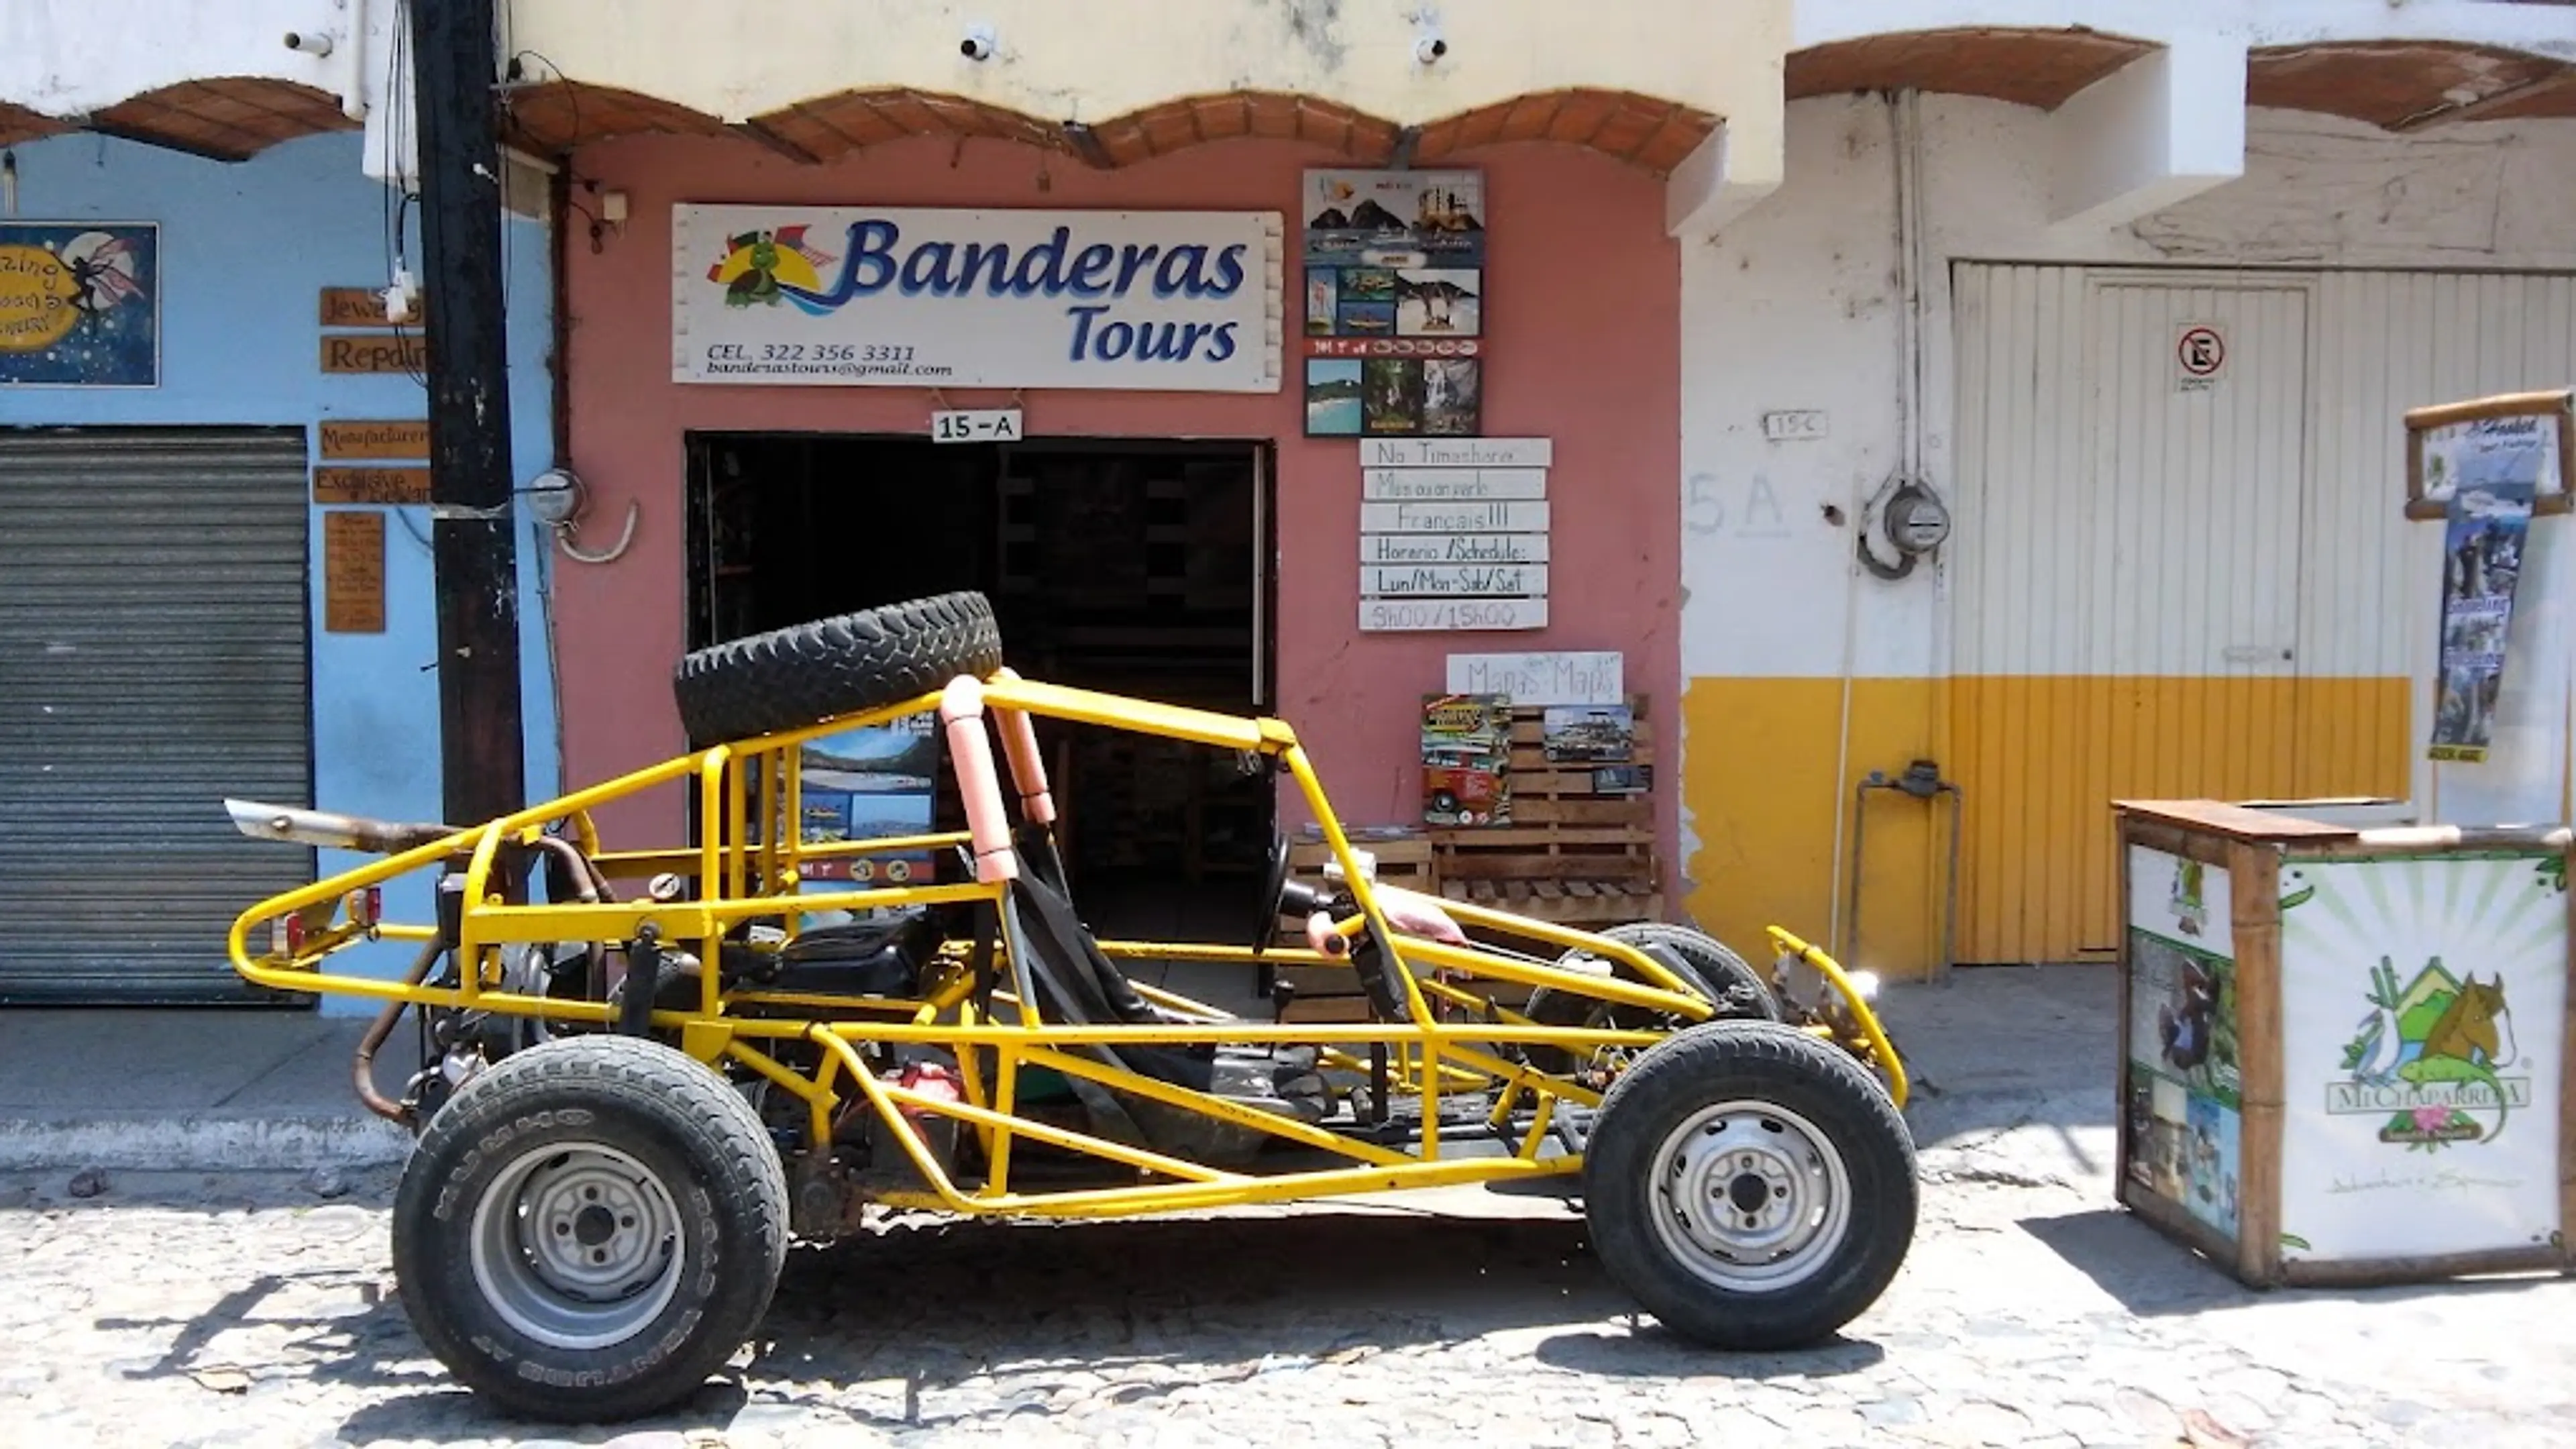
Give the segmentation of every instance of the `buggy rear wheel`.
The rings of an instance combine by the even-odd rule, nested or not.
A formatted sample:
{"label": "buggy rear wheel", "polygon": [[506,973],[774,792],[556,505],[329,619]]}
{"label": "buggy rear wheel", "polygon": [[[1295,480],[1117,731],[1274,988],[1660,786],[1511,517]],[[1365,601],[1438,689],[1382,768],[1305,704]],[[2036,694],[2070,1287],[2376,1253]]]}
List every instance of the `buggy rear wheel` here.
{"label": "buggy rear wheel", "polygon": [[784,1178],[776,1153],[750,1104],[713,1072],[681,1053],[640,1038],[586,1034],[519,1051],[471,1080],[430,1122],[404,1172],[393,1211],[391,1251],[404,1307],[426,1346],[466,1385],[514,1414],[566,1422],[612,1422],[648,1414],[686,1398],[744,1342],[768,1307],[783,1260],[788,1224]]}
{"label": "buggy rear wheel", "polygon": [[1846,1052],[1793,1027],[1774,1022],[1728,1021],[1697,1025],[1652,1047],[1615,1083],[1603,1101],[1583,1167],[1586,1214],[1609,1274],[1671,1331],[1714,1348],[1771,1351],[1810,1345],[1831,1335],[1878,1300],[1906,1257],[1915,1228],[1918,1196],[1913,1143],[1884,1090]]}
{"label": "buggy rear wheel", "polygon": [[[1659,922],[1635,922],[1609,928],[1598,934],[1633,947],[1661,946],[1679,959],[1682,968],[1677,974],[1713,1002],[1717,1019],[1779,1019],[1780,1007],[1768,987],[1743,958],[1713,937],[1690,928]],[[1524,1013],[1541,1025],[1611,1029],[1682,1024],[1648,1008],[1623,1005],[1539,987],[1532,991]],[[1566,1048],[1533,1045],[1524,1049],[1530,1065],[1544,1072],[1561,1075],[1580,1065]]]}

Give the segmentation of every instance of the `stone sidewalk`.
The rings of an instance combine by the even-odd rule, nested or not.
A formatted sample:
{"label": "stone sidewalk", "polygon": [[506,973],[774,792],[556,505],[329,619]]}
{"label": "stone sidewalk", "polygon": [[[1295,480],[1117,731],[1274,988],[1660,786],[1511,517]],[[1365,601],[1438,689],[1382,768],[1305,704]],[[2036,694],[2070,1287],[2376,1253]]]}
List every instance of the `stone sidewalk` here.
{"label": "stone sidewalk", "polygon": [[[363,1110],[352,1089],[350,1063],[367,1021],[292,1010],[246,1009],[12,1009],[0,1012],[0,1171],[73,1171],[85,1168],[176,1171],[301,1170],[325,1164],[346,1168],[398,1162],[409,1147],[407,1135]],[[408,1018],[379,1055],[377,1078],[392,1095],[417,1060]]]}
{"label": "stone sidewalk", "polygon": [[[74,1197],[64,1172],[0,1173],[0,1260],[12,1265],[0,1318],[0,1418],[48,1445],[620,1445],[620,1449],[835,1445],[1244,1445],[1295,1433],[1340,1445],[1671,1446],[1739,1440],[1788,1445],[2295,1445],[2563,1445],[2576,1418],[2576,1283],[2550,1279],[2346,1292],[2250,1292],[2138,1223],[2111,1199],[2112,973],[2100,968],[1962,971],[1953,986],[1897,988],[1886,1010],[1915,1067],[1925,1189],[1914,1253],[1885,1298],[1832,1344],[1789,1355],[1696,1352],[1636,1317],[1593,1260],[1581,1217],[1548,1200],[1461,1190],[1203,1216],[1062,1226],[901,1220],[829,1249],[797,1248],[756,1344],[684,1409],[644,1424],[569,1429],[509,1423],[454,1386],[409,1330],[386,1262],[387,1166],[314,1176],[105,1171]],[[248,1113],[301,1079],[345,1097],[345,1056],[319,1034],[231,1060],[219,1112]],[[149,1112],[154,1094],[201,1090],[167,1077],[124,1085],[91,1112]]]}

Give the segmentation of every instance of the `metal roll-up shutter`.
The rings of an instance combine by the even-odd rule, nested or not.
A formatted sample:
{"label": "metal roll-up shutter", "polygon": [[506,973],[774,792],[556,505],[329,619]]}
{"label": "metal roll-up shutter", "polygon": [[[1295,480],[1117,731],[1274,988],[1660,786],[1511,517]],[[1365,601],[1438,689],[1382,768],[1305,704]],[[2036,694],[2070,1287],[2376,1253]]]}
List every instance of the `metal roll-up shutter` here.
{"label": "metal roll-up shutter", "polygon": [[243,1003],[286,999],[252,989],[228,965],[225,935],[243,908],[314,878],[310,850],[240,837],[221,806],[226,795],[300,804],[311,795],[305,433],[300,429],[0,429],[0,1003]]}

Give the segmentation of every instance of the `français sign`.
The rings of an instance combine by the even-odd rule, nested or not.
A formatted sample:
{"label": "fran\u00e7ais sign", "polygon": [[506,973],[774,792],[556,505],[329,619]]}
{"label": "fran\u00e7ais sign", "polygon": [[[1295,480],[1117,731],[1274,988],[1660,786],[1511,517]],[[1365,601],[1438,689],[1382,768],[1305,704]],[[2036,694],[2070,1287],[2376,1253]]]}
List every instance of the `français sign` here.
{"label": "fran\u00e7ais sign", "polygon": [[690,383],[1275,392],[1281,386],[1283,217],[1277,212],[1181,212],[681,205],[674,206],[674,379]]}

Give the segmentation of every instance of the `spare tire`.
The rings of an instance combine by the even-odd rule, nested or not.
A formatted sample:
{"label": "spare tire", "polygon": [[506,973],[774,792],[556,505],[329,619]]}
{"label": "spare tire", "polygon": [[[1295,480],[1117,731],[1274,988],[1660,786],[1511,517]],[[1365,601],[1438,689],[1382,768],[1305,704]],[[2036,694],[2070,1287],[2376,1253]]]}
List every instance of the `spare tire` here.
{"label": "spare tire", "polygon": [[674,697],[692,750],[804,727],[835,717],[880,709],[938,690],[960,674],[986,677],[1002,666],[1002,646],[990,602],[981,592],[961,591],[874,608],[730,641],[685,655],[674,675]]}

